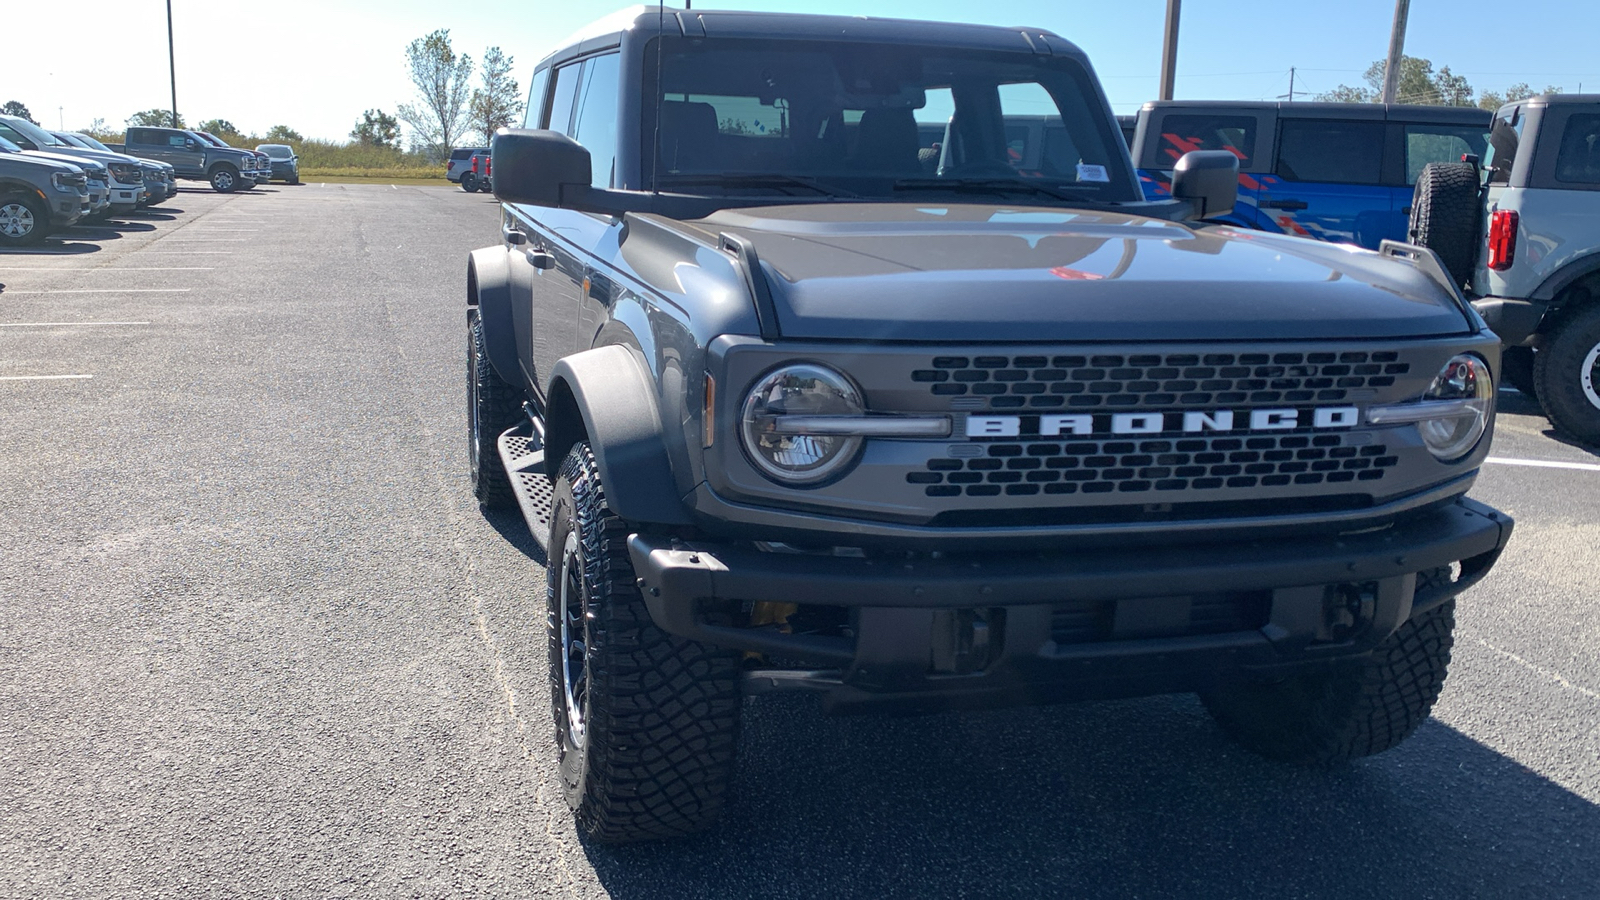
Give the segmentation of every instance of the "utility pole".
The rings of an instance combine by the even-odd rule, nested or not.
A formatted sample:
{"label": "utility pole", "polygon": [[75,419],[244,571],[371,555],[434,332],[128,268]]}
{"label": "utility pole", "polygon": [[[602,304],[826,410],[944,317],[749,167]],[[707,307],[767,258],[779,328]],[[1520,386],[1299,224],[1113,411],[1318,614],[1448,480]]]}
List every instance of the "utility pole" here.
{"label": "utility pole", "polygon": [[1296,68],[1291,66],[1290,75],[1289,88],[1286,96],[1288,101],[1292,103],[1294,100],[1296,91],[1294,86],[1295,84]]}
{"label": "utility pole", "polygon": [[171,127],[175,128],[179,127],[176,99],[175,59],[173,43],[173,34],[171,0],[166,0],[166,5],[169,42],[169,70],[171,81]]}
{"label": "utility pole", "polygon": [[1386,66],[1381,102],[1385,104],[1391,104],[1395,102],[1403,55],[1403,48],[1409,9],[1409,0],[1396,0],[1396,5]]}
{"label": "utility pole", "polygon": [[1172,100],[1174,96],[1176,59],[1181,0],[1167,0],[1167,12],[1165,26],[1163,52],[1158,100]]}

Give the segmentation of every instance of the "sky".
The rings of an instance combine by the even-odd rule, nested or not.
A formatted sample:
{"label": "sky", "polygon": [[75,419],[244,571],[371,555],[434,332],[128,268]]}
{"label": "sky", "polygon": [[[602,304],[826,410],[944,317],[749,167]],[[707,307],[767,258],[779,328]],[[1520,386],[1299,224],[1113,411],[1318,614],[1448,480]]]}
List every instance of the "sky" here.
{"label": "sky", "polygon": [[[493,44],[512,57],[519,88],[525,91],[534,65],[585,23],[631,4],[607,0],[286,0],[252,5],[254,24],[242,24],[234,13],[245,5],[216,0],[172,0],[178,110],[189,123],[224,118],[249,134],[283,123],[308,137],[342,140],[369,107],[389,111],[414,98],[405,57],[407,43],[438,28],[448,28],[455,48],[477,59]],[[117,130],[134,111],[170,105],[165,0],[79,0],[63,8],[38,0],[0,0],[0,36],[6,37],[6,64],[0,70],[0,101],[19,100],[48,128],[82,129],[98,118]],[[1289,93],[1292,67],[1297,100],[1343,83],[1360,84],[1363,70],[1387,52],[1394,0],[1187,0],[1182,5],[1176,89],[1178,99],[1273,99]],[[1501,91],[1518,81],[1600,93],[1600,55],[1593,51],[1593,36],[1600,28],[1600,6],[1592,0],[1520,0],[1509,23],[1506,0],[1412,0],[1405,50],[1467,77],[1474,89]],[[880,16],[1047,28],[1086,50],[1117,113],[1131,113],[1157,93],[1166,0],[960,0],[700,0],[693,7]]]}

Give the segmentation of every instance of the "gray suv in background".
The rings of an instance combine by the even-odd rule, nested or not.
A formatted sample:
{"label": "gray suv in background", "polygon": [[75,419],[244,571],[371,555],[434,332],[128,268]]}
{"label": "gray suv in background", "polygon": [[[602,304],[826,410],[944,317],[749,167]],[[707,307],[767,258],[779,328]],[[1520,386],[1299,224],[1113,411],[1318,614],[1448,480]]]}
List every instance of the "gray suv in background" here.
{"label": "gray suv in background", "polygon": [[41,157],[23,152],[14,144],[0,138],[0,247],[18,247],[36,244],[51,233],[70,226],[80,220],[89,210],[88,182],[83,170],[75,164]]}
{"label": "gray suv in background", "polygon": [[[0,135],[27,150],[84,160],[105,173],[110,211],[117,213],[132,212],[145,196],[144,179],[138,160],[127,154],[81,148],[60,140],[43,129],[20,117],[0,115]],[[96,173],[86,165],[86,173],[93,179]]]}
{"label": "gray suv in background", "polygon": [[1524,393],[1536,396],[1555,428],[1590,445],[1600,445],[1600,94],[1574,95],[1541,95],[1504,106],[1495,113],[1481,167],[1460,163],[1429,166],[1421,179],[1411,221],[1412,239],[1435,250],[1455,278],[1467,287],[1474,305],[1504,342],[1505,379]]}
{"label": "gray suv in background", "polygon": [[256,148],[257,152],[266,154],[270,161],[269,178],[282,180],[290,184],[299,184],[298,156],[291,146],[284,144],[263,144]]}
{"label": "gray suv in background", "polygon": [[[176,194],[176,182],[170,165],[152,160],[136,158],[140,166],[147,196],[138,203],[140,207],[158,204]],[[83,134],[51,131],[52,135],[65,143],[85,149],[102,151],[109,153],[114,152],[93,138]]]}

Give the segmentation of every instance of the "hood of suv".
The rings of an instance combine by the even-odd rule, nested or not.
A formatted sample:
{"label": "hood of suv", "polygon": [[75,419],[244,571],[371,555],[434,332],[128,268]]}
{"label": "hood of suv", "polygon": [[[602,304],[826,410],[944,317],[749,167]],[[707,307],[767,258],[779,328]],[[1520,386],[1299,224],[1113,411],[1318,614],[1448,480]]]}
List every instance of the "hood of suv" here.
{"label": "hood of suv", "polygon": [[83,170],[88,177],[95,179],[104,180],[110,177],[105,165],[91,158],[49,151],[22,151],[21,155],[74,165]]}
{"label": "hood of suv", "polygon": [[751,240],[768,273],[781,332],[786,338],[933,341],[1011,341],[1363,339],[1463,334],[1474,329],[1471,321],[1446,291],[1416,267],[1356,248],[1226,227],[1200,228],[1113,212],[987,205],[838,204],[727,209],[694,223],[714,241],[722,231]]}

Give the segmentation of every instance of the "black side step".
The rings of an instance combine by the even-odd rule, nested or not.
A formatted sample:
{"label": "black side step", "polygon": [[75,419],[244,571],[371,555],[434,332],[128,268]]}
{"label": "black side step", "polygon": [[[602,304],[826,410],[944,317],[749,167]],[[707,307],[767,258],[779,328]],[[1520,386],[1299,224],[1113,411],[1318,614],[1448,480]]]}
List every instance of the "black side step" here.
{"label": "black side step", "polygon": [[534,435],[531,423],[525,423],[504,433],[498,438],[497,447],[523,515],[536,542],[549,553],[549,524],[553,502],[553,485],[545,473],[543,442]]}

